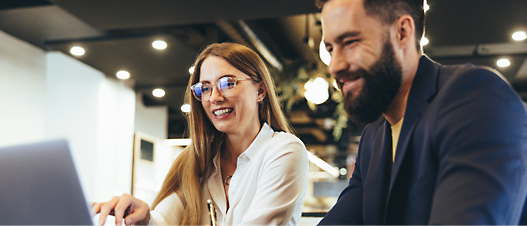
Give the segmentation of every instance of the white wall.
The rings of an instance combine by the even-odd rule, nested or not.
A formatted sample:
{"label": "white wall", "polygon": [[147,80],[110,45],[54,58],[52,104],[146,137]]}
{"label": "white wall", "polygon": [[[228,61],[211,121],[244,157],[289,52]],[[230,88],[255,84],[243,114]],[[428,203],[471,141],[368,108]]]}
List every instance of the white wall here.
{"label": "white wall", "polygon": [[[132,165],[133,149],[134,128],[135,106],[135,92],[130,88],[124,86],[123,82],[119,82],[108,80],[104,80],[101,84],[99,93],[98,126],[98,144],[97,149],[98,153],[97,166],[98,164],[97,183],[97,197],[106,199],[112,196],[131,192]],[[113,170],[114,173],[109,174],[107,170]]]}
{"label": "white wall", "polygon": [[167,128],[168,112],[166,107],[145,108],[140,99],[136,100],[136,95],[133,89],[114,79],[110,79],[100,72],[74,58],[59,52],[46,52],[27,43],[0,31],[0,147],[37,141],[61,138],[68,139],[88,201],[105,201],[113,196],[131,192],[133,145],[134,131],[141,131],[157,138],[155,158],[159,164],[155,166],[155,188],[158,189],[170,165],[181,149],[163,146],[161,141],[167,137]]}
{"label": "white wall", "polygon": [[141,95],[137,93],[135,108],[135,128],[136,136],[143,137],[147,140],[154,143],[154,165],[143,164],[139,161],[136,161],[136,167],[142,171],[136,174],[136,177],[134,183],[143,183],[134,185],[136,190],[133,195],[141,199],[150,205],[161,187],[167,173],[176,157],[180,154],[183,148],[166,146],[163,144],[163,140],[167,138],[168,130],[167,126],[168,116],[168,109],[166,106],[154,107],[145,107],[142,101]]}
{"label": "white wall", "polygon": [[43,139],[44,135],[44,123],[46,92],[46,53],[40,49],[0,31],[0,146],[5,146],[34,141]]}
{"label": "white wall", "polygon": [[131,176],[135,99],[135,94],[131,88],[124,86],[122,82],[110,80],[100,72],[60,52],[52,52],[47,54],[47,80],[48,96],[46,104],[48,108],[46,115],[46,138],[63,137],[69,140],[88,198],[95,201],[102,201],[125,192],[129,193],[131,185]]}
{"label": "white wall", "polygon": [[135,113],[136,111],[135,124],[135,130],[149,135],[161,139],[166,139],[168,135],[168,109],[166,106],[150,107],[145,107],[143,103],[141,94],[137,94],[136,98]]}

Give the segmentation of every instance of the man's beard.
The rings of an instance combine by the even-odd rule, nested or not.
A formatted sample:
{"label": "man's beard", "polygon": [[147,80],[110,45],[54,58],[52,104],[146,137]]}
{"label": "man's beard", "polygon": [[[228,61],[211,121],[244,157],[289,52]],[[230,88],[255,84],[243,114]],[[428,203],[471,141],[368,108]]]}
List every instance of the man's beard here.
{"label": "man's beard", "polygon": [[362,88],[358,95],[354,96],[351,92],[347,93],[343,93],[344,97],[346,111],[353,122],[361,124],[364,123],[370,123],[378,119],[387,108],[396,95],[401,84],[402,76],[402,69],[400,64],[395,58],[393,47],[389,39],[384,43],[383,52],[381,56],[371,67],[368,71],[361,68],[355,72],[348,72],[338,76],[339,77],[344,78],[348,76],[354,76],[358,75],[364,79],[363,87]]}

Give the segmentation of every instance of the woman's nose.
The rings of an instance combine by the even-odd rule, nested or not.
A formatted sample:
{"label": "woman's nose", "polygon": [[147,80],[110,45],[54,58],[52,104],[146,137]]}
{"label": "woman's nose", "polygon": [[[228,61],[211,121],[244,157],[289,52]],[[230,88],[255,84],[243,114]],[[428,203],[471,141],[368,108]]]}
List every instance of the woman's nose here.
{"label": "woman's nose", "polygon": [[214,87],[211,92],[210,101],[212,103],[222,102],[224,99],[223,95],[221,93],[217,87]]}

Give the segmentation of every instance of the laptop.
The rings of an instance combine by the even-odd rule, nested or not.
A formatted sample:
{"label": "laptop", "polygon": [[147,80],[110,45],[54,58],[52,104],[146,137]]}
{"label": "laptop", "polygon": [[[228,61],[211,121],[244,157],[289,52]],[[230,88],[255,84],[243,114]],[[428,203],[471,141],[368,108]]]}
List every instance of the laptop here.
{"label": "laptop", "polygon": [[94,225],[90,211],[90,207],[85,198],[76,170],[68,144],[65,140],[50,141],[16,146],[0,148],[0,225]]}

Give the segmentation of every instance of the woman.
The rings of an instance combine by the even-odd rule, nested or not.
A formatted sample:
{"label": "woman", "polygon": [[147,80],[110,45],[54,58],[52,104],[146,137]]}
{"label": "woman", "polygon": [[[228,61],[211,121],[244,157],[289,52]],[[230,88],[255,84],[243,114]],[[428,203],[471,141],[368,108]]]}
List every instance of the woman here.
{"label": "woman", "polygon": [[203,225],[211,223],[206,200],[212,200],[216,210],[217,223],[221,225],[295,225],[299,221],[308,178],[308,161],[305,147],[299,139],[289,133],[291,129],[279,105],[272,79],[263,62],[254,51],[242,45],[230,43],[211,44],[198,55],[195,64],[195,72],[191,75],[186,95],[186,101],[190,102],[192,111],[188,116],[190,136],[192,142],[176,159],[166,178],[150,212],[147,204],[127,194],[117,197],[106,203],[95,204],[93,209],[96,213],[100,211],[100,223],[103,224],[110,211],[114,210],[116,223],[120,224],[124,215],[126,224],[134,224]]}

